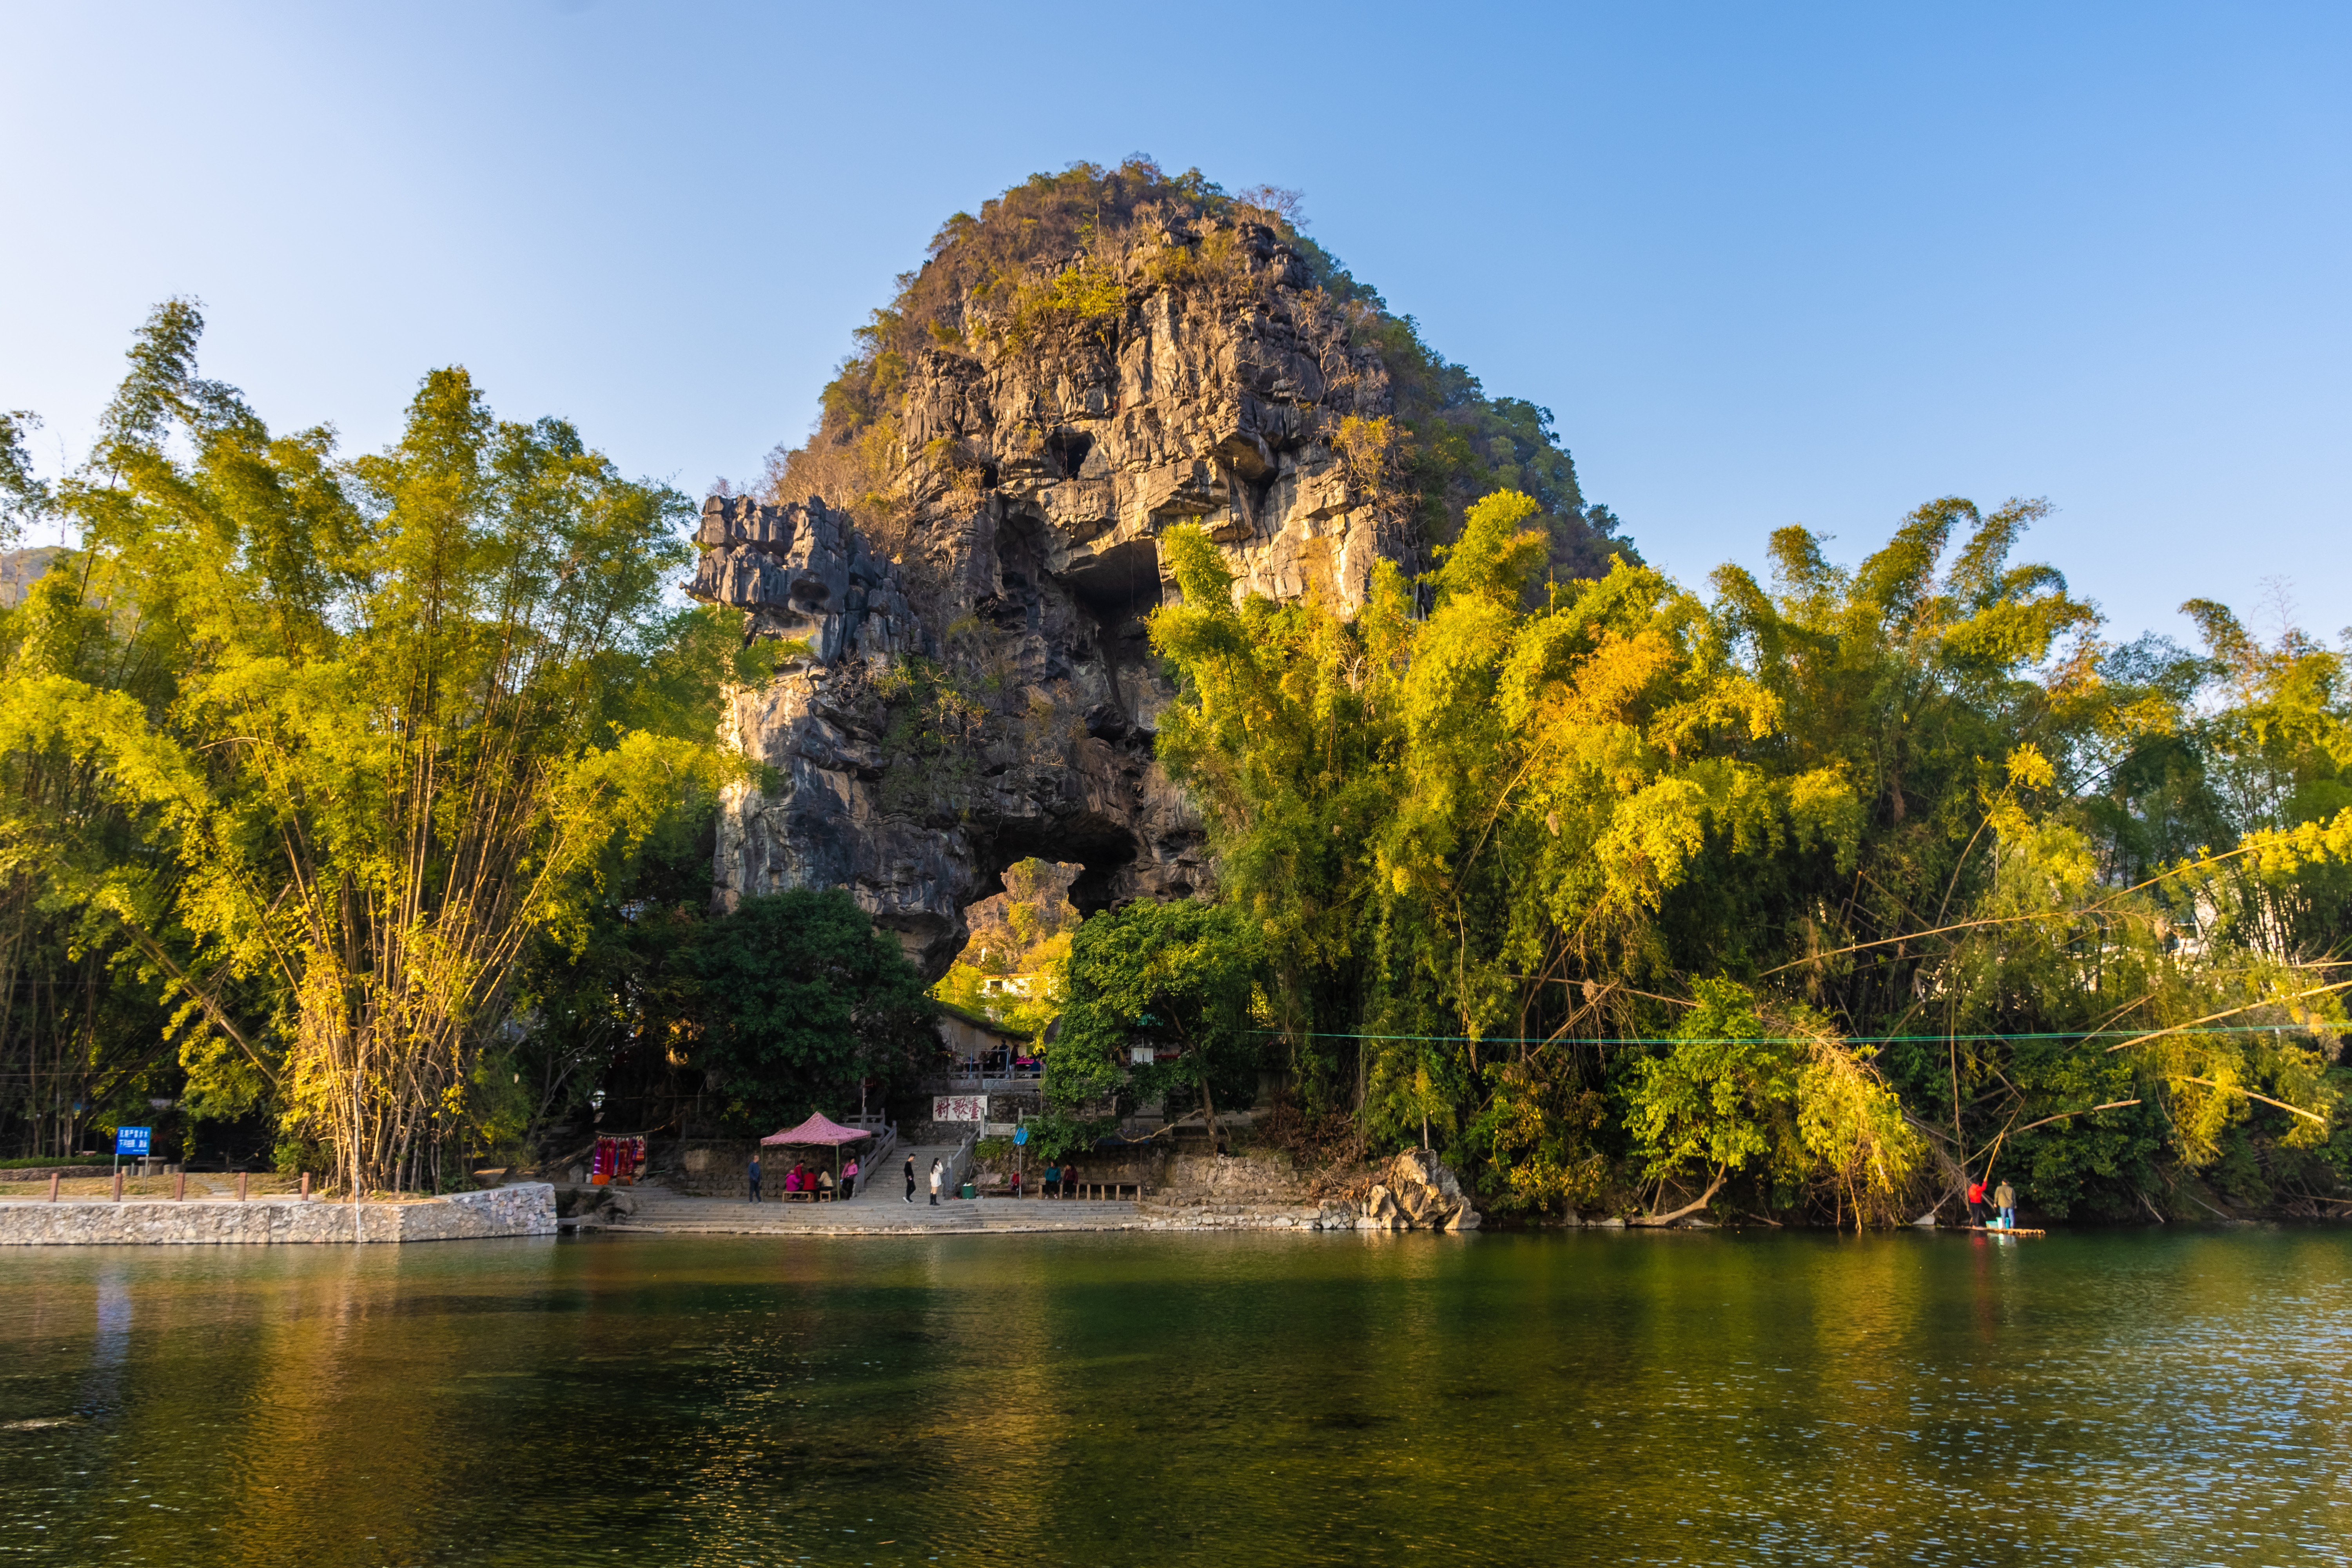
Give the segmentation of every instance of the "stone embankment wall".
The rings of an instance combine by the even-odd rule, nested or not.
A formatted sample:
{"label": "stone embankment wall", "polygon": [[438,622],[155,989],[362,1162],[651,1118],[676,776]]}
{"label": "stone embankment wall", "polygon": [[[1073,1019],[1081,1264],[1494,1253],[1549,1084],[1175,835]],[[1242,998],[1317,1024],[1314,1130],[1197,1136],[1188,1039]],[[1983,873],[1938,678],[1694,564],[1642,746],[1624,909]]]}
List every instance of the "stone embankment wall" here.
{"label": "stone embankment wall", "polygon": [[[1158,1164],[1160,1184],[1150,1187],[1139,1209],[1155,1227],[1176,1229],[1458,1230],[1475,1229],[1482,1221],[1452,1173],[1431,1154],[1408,1150],[1367,1180],[1352,1184],[1338,1196],[1317,1193],[1317,1184],[1281,1155],[1161,1155]],[[1082,1179],[1135,1179],[1094,1176],[1086,1162],[1081,1163]]]}
{"label": "stone embankment wall", "polygon": [[289,1198],[234,1200],[20,1201],[0,1203],[0,1245],[245,1245],[405,1242],[553,1235],[558,1227],[552,1185],[535,1182],[422,1201],[344,1203]]}
{"label": "stone embankment wall", "polygon": [[[696,1139],[686,1142],[677,1152],[675,1163],[656,1155],[652,1175],[683,1195],[743,1197],[748,1190],[748,1163],[759,1146],[755,1139]],[[763,1159],[763,1183],[772,1187],[781,1187],[782,1172],[773,1168],[772,1150]]]}

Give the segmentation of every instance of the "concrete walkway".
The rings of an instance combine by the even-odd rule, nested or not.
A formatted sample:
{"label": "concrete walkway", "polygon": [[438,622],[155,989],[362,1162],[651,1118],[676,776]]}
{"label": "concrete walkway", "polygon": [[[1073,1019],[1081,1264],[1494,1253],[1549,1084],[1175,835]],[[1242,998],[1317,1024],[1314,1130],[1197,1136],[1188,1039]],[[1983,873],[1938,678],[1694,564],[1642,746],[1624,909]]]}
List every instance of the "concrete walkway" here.
{"label": "concrete walkway", "polygon": [[[628,1233],[734,1235],[919,1235],[1128,1230],[1148,1227],[1135,1202],[989,1198],[964,1200],[944,1196],[936,1209],[929,1204],[928,1173],[933,1158],[944,1161],[953,1151],[952,1144],[903,1149],[870,1184],[863,1175],[856,1197],[835,1203],[783,1203],[773,1196],[756,1205],[740,1199],[687,1197],[653,1184],[629,1189],[637,1205],[634,1215],[603,1223],[605,1230]],[[904,1161],[908,1152],[915,1158],[919,1191],[912,1205],[904,1202]]]}

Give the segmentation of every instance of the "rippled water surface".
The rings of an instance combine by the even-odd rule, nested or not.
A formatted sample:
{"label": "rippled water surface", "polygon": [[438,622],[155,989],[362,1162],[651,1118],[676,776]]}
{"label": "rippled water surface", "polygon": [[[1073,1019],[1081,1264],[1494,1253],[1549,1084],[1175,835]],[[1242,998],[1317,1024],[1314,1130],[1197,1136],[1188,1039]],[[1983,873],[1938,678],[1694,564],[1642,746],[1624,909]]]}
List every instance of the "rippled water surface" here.
{"label": "rippled water surface", "polygon": [[1622,1236],[595,1239],[362,1248],[7,1249],[0,1273],[0,1563],[2352,1563],[2352,1236],[2327,1231],[2049,1237]]}

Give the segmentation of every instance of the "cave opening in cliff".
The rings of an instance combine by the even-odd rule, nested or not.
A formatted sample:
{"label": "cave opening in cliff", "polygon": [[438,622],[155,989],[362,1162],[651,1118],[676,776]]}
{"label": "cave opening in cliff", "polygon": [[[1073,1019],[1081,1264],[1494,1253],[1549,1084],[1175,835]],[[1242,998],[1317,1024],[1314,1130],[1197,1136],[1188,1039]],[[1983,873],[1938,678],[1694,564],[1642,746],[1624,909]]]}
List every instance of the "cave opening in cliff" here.
{"label": "cave opening in cliff", "polygon": [[1142,721],[1136,677],[1150,656],[1147,618],[1161,605],[1163,594],[1156,541],[1146,537],[1117,545],[1062,578],[1078,605],[1094,622],[1091,650],[1098,654],[1117,703],[1130,720]]}
{"label": "cave opening in cliff", "polygon": [[1162,602],[1162,587],[1156,539],[1145,538],[1124,542],[1066,573],[1063,578],[1076,597],[1108,632],[1131,623],[1139,623]]}
{"label": "cave opening in cliff", "polygon": [[1059,1009],[1055,987],[1081,915],[1069,894],[1085,869],[1081,865],[1031,856],[1006,866],[998,879],[1001,889],[965,907],[964,913],[970,934],[963,950],[932,992],[939,1000],[1012,1026],[1038,1030]]}
{"label": "cave opening in cliff", "polygon": [[1059,478],[1075,479],[1078,477],[1087,458],[1094,444],[1094,437],[1088,433],[1061,429],[1048,438],[1045,444],[1056,464]]}

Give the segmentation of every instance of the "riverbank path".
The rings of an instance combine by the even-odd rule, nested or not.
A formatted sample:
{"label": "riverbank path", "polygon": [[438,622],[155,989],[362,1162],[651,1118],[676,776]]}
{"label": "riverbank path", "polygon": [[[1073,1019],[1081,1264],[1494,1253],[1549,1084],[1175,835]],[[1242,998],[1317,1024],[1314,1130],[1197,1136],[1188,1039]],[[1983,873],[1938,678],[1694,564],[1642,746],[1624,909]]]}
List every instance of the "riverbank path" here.
{"label": "riverbank path", "polygon": [[[902,1149],[870,1183],[862,1177],[855,1197],[832,1203],[784,1203],[772,1190],[769,1200],[754,1205],[741,1199],[687,1196],[654,1184],[629,1189],[636,1203],[634,1214],[602,1222],[601,1228],[614,1233],[758,1236],[949,1235],[1113,1231],[1147,1228],[1135,1202],[987,1197],[966,1200],[944,1196],[936,1209],[929,1205],[928,1174],[932,1159],[948,1160],[953,1144]],[[904,1161],[910,1152],[915,1160],[919,1188],[913,1205],[904,1203]]]}

